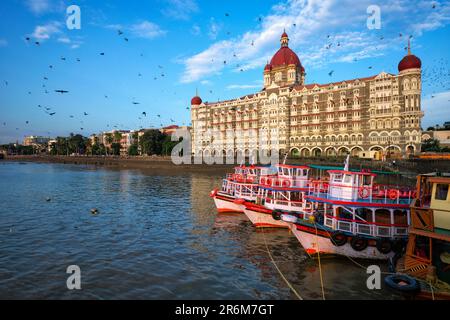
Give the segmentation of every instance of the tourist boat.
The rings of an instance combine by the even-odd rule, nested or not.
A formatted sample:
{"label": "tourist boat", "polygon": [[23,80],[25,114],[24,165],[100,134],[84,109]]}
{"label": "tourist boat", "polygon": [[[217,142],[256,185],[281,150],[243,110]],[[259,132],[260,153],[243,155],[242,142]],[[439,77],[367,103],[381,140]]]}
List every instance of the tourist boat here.
{"label": "tourist boat", "polygon": [[258,191],[258,182],[261,177],[273,177],[274,173],[273,168],[269,167],[251,165],[249,166],[239,166],[234,168],[234,174],[228,174],[223,180],[221,190],[215,189],[209,194],[214,200],[218,213],[244,213],[243,209],[240,204],[235,202],[236,199],[242,199],[250,202],[255,201]]}
{"label": "tourist boat", "polygon": [[409,230],[409,235],[405,253],[400,259],[392,259],[397,270],[401,274],[388,277],[386,283],[393,288],[403,292],[414,291],[414,286],[408,282],[408,278],[401,284],[395,279],[403,279],[401,275],[408,275],[419,281],[413,296],[420,298],[437,299],[450,299],[450,182],[450,173],[420,174],[417,179],[417,196],[411,204],[411,224]]}
{"label": "tourist boat", "polygon": [[406,243],[408,226],[410,222],[409,207],[415,192],[409,188],[402,188],[391,186],[374,185],[375,174],[367,171],[358,172],[348,171],[348,164],[344,170],[328,170],[329,179],[313,180],[310,184],[309,193],[305,195],[304,208],[297,213],[283,211],[279,218],[289,224],[292,231],[308,254],[313,255],[318,253],[343,255],[355,258],[386,259],[392,256],[394,251],[400,250]]}
{"label": "tourist boat", "polygon": [[[274,227],[289,228],[289,223],[280,219],[281,210],[288,212],[297,212],[302,208],[306,208],[303,202],[305,195],[308,191],[309,181],[308,175],[310,168],[307,166],[301,166],[280,164],[276,166],[277,172],[277,176],[261,176],[259,180],[259,186],[255,202],[246,201],[242,199],[235,200],[235,203],[240,204],[241,208],[255,227]],[[289,220],[289,215],[284,218]]]}

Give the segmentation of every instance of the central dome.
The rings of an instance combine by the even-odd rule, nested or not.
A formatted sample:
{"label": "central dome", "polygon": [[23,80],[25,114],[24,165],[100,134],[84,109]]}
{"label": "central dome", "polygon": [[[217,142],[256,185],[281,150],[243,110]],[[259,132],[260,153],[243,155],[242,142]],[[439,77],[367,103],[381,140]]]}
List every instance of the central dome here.
{"label": "central dome", "polygon": [[300,60],[296,54],[296,53],[292,51],[289,47],[281,47],[275,54],[272,58],[270,62],[270,64],[272,68],[277,67],[291,65],[293,64],[297,66],[301,66],[301,64]]}
{"label": "central dome", "polygon": [[284,31],[281,37],[281,47],[275,54],[272,58],[270,62],[270,66],[273,68],[290,65],[294,65],[302,68],[302,66],[300,60],[295,52],[291,50],[288,46],[288,42],[289,40],[287,35]]}

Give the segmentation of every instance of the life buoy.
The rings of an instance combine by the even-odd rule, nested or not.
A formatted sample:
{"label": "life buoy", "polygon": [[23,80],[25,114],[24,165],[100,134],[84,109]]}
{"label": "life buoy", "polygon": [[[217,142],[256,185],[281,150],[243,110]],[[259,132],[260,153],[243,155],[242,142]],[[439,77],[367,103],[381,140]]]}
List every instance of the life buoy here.
{"label": "life buoy", "polygon": [[278,180],[275,180],[275,184],[274,182],[275,186],[280,186],[280,180],[276,179]]}
{"label": "life buoy", "polygon": [[322,185],[324,190],[327,190],[329,188],[329,184],[325,182],[326,183],[322,183],[324,184]]}
{"label": "life buoy", "polygon": [[342,246],[346,244],[347,242],[348,237],[343,233],[339,232],[335,232],[331,234],[330,241],[336,246]]}
{"label": "life buoy", "polygon": [[255,177],[251,176],[247,178],[247,182],[249,183],[253,183],[254,182],[254,178]]}
{"label": "life buoy", "polygon": [[351,240],[350,243],[352,248],[356,251],[362,251],[367,248],[368,244],[368,243],[367,239],[358,236],[354,236]]}
{"label": "life buoy", "polygon": [[282,214],[280,210],[274,210],[272,213],[272,217],[273,219],[278,221],[281,220],[281,214]]}
{"label": "life buoy", "polygon": [[407,275],[403,274],[396,274],[392,275],[386,276],[384,280],[386,285],[391,288],[398,291],[412,293],[418,291],[420,287],[418,281],[413,278]]}
{"label": "life buoy", "polygon": [[392,200],[394,200],[398,198],[399,196],[399,190],[394,189],[390,189],[388,193],[388,197]]}
{"label": "life buoy", "polygon": [[263,185],[266,183],[266,178],[262,177],[260,180],[260,184]]}
{"label": "life buoy", "polygon": [[370,193],[370,191],[368,187],[360,187],[359,192],[359,194],[360,198],[364,199],[368,197],[369,197]]}
{"label": "life buoy", "polygon": [[392,243],[390,240],[386,239],[378,239],[376,242],[376,246],[379,252],[383,254],[387,254],[391,252],[392,250]]}
{"label": "life buoy", "polygon": [[290,187],[290,181],[289,180],[285,180],[282,182],[282,186],[285,187]]}
{"label": "life buoy", "polygon": [[270,178],[269,177],[266,181],[266,185],[271,186],[272,184],[272,179]]}

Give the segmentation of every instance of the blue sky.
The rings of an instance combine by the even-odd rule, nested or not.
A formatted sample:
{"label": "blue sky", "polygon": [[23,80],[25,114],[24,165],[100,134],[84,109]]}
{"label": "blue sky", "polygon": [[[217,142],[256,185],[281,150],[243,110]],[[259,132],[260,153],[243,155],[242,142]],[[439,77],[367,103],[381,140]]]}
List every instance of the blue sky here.
{"label": "blue sky", "polygon": [[[263,67],[279,47],[279,38],[284,28],[290,36],[290,47],[297,52],[307,73],[306,83],[326,83],[373,75],[383,71],[396,73],[398,63],[404,55],[408,36],[412,34],[412,52],[422,59],[424,80],[423,91],[424,127],[450,120],[450,1],[417,1],[285,0],[206,1],[198,0],[112,1],[6,0],[0,2],[0,143],[22,140],[24,135],[66,136],[71,132],[87,135],[104,130],[145,128],[173,124],[190,124],[189,103],[197,88],[204,102],[235,98],[261,89]],[[73,3],[81,8],[81,30],[69,30],[66,26],[66,8]],[[374,4],[381,8],[381,30],[367,29],[367,7]],[[44,112],[46,107],[56,113],[53,117]],[[56,94],[57,89],[69,90],[67,94]]]}

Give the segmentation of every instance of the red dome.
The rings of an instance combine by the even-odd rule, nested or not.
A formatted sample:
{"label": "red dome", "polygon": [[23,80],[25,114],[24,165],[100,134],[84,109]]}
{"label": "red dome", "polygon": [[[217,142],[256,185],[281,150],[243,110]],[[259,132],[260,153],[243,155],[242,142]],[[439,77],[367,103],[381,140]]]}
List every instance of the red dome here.
{"label": "red dome", "polygon": [[296,54],[289,47],[285,46],[286,47],[281,47],[275,54],[271,60],[269,64],[273,67],[285,66],[293,64],[301,67],[301,63],[300,60]]}
{"label": "red dome", "polygon": [[198,96],[196,96],[192,98],[191,101],[191,105],[200,105],[202,103],[202,99]]}
{"label": "red dome", "polygon": [[284,37],[288,37],[287,33],[284,31],[281,37],[283,38]]}
{"label": "red dome", "polygon": [[400,62],[398,66],[399,73],[400,72],[409,69],[417,68],[421,68],[421,60],[417,57],[415,55],[409,54],[410,55],[406,55]]}

